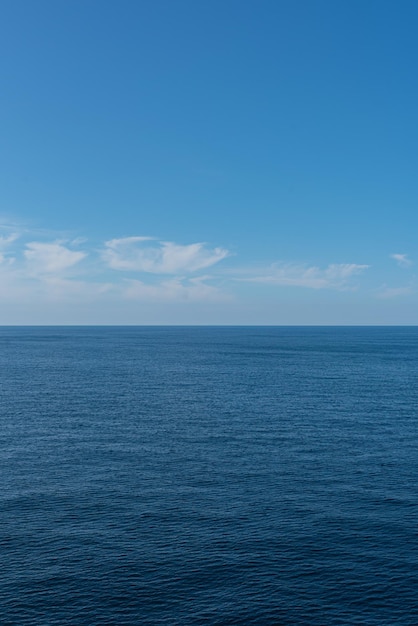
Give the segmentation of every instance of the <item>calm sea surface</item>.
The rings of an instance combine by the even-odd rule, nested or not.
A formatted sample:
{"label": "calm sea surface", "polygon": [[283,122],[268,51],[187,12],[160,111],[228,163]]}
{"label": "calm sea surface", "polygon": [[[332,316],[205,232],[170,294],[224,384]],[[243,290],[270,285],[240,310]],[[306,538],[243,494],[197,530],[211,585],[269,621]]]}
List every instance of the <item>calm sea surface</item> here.
{"label": "calm sea surface", "polygon": [[189,625],[418,625],[418,328],[155,327],[5,328],[0,329],[1,490],[0,495],[0,622],[2,626]]}

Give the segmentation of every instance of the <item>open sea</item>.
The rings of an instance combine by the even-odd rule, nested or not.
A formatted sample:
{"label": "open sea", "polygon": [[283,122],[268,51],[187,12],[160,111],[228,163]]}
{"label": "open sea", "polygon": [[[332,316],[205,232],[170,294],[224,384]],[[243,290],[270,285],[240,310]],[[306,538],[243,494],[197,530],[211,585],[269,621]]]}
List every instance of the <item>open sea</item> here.
{"label": "open sea", "polygon": [[284,625],[331,626],[335,625],[418,626],[418,327],[0,327],[0,557],[0,626]]}

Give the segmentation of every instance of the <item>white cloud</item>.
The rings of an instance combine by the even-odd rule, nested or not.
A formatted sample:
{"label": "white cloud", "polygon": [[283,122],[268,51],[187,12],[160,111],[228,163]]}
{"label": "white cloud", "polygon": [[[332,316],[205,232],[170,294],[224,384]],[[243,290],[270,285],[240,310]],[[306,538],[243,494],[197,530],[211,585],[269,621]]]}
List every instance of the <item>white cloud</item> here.
{"label": "white cloud", "polygon": [[390,257],[395,260],[400,267],[405,268],[409,267],[412,265],[412,261],[408,258],[406,254],[391,254]]}
{"label": "white cloud", "polygon": [[10,246],[20,236],[16,233],[12,233],[7,236],[0,236],[0,263],[6,262],[9,263],[13,263],[15,259],[7,254],[7,250]]}
{"label": "white cloud", "polygon": [[205,281],[210,279],[209,275],[187,279],[177,277],[162,281],[158,283],[148,284],[138,280],[130,279],[125,281],[126,288],[122,291],[125,298],[139,300],[166,301],[209,301],[230,299],[229,297],[214,286],[208,285]]}
{"label": "white cloud", "polygon": [[26,244],[26,248],[24,252],[24,256],[30,265],[31,272],[37,274],[50,274],[59,273],[73,266],[85,258],[86,253],[79,251],[73,251],[59,242],[48,243],[40,242],[31,242]]}
{"label": "white cloud", "polygon": [[0,236],[0,248],[3,248],[9,245],[15,241],[19,237],[18,233],[13,233],[7,236]]}
{"label": "white cloud", "polygon": [[348,281],[352,276],[360,274],[369,267],[368,265],[348,264],[331,264],[324,269],[314,266],[290,264],[279,265],[275,264],[266,270],[261,275],[251,276],[240,279],[245,281],[287,286],[303,287],[316,289],[331,288],[341,289],[345,287]]}
{"label": "white cloud", "polygon": [[[278,263],[261,269],[240,267],[232,270],[215,271],[214,266],[230,254],[226,249],[201,243],[182,245],[149,237],[112,238],[95,249],[93,244],[82,238],[72,239],[68,235],[0,228],[0,298],[2,302],[1,314],[3,321],[13,319],[14,311],[30,311],[27,315],[15,319],[30,320],[34,307],[39,313],[39,319],[52,319],[56,310],[59,320],[84,319],[117,319],[141,320],[147,311],[147,320],[170,320],[172,312],[190,312],[184,319],[193,319],[194,311],[205,311],[205,324],[214,311],[229,311],[239,319],[245,303],[246,311],[252,308],[255,284],[302,287],[316,290],[325,289],[346,290],[356,286],[356,278],[369,267],[352,263],[320,266],[292,263]],[[391,288],[384,286],[371,292],[377,298],[391,298],[417,292],[409,288]],[[395,261],[402,264],[411,263],[406,255],[392,255]],[[237,289],[236,281],[246,281],[246,289]],[[107,317],[109,309],[114,311],[114,317]],[[240,302],[233,293],[242,293]]]}
{"label": "white cloud", "polygon": [[194,272],[213,265],[228,256],[228,251],[222,248],[207,249],[203,243],[197,243],[186,245],[180,245],[172,242],[160,241],[147,237],[128,237],[119,239],[113,239],[105,242],[105,248],[102,253],[103,258],[110,268],[117,270],[124,270],[160,274],[173,274],[185,272]]}

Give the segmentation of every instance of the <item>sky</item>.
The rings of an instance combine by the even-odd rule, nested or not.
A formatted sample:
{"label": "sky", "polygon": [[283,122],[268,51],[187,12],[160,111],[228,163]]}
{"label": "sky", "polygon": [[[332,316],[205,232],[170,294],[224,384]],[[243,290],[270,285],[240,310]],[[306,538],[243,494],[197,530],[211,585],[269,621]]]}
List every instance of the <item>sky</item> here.
{"label": "sky", "polygon": [[418,324],[417,234],[418,230],[418,37],[418,2],[412,0],[121,0],[2,0],[0,7],[0,324],[134,324],[345,325]]}

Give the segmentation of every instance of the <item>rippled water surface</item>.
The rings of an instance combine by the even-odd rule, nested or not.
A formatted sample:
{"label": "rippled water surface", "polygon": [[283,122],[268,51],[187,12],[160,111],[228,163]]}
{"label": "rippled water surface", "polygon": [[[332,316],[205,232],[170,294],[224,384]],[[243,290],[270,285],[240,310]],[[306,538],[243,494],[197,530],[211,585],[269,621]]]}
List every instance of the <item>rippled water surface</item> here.
{"label": "rippled water surface", "polygon": [[1,500],[0,505],[0,623],[5,626],[100,625],[338,625],[418,625],[418,451],[417,420],[418,328],[177,328],[161,327],[93,328],[4,328],[0,329]]}

